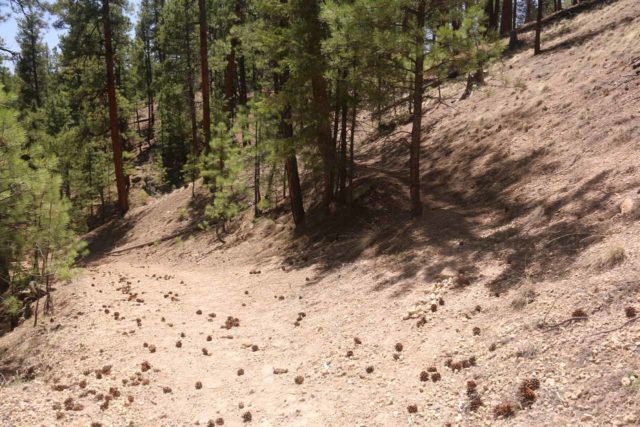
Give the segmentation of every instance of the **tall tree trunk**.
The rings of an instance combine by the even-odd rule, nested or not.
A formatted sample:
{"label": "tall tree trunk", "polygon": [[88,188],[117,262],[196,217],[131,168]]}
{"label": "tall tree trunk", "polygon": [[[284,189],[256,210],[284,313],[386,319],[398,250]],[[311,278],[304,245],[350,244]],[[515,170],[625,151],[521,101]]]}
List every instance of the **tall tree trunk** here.
{"label": "tall tree trunk", "polygon": [[302,0],[298,6],[298,12],[301,16],[307,30],[306,44],[305,49],[310,58],[314,59],[311,70],[312,102],[316,116],[316,133],[317,143],[323,165],[323,198],[322,202],[325,212],[329,212],[333,196],[334,178],[335,180],[336,149],[331,132],[331,109],[328,94],[328,85],[324,75],[326,67],[321,50],[322,36],[323,32],[320,17],[320,6],[318,0]]}
{"label": "tall tree trunk", "polygon": [[[339,130],[340,110],[341,106],[340,99],[341,89],[341,84],[340,77],[337,77],[335,85],[335,105],[333,119],[333,133],[332,137],[334,146],[337,144]],[[342,72],[338,72],[339,76]]]}
{"label": "tall tree trunk", "polygon": [[208,151],[208,148],[211,141],[210,106],[210,98],[208,58],[208,29],[206,5],[206,0],[198,0],[199,14],[199,27],[200,49],[200,64],[203,106],[203,128],[205,151]]}
{"label": "tall tree trunk", "polygon": [[341,202],[346,202],[346,196],[347,164],[347,129],[348,125],[347,121],[348,113],[348,108],[346,82],[347,72],[345,68],[343,75],[343,86],[342,93],[340,97],[341,107],[341,123],[342,121],[340,139],[340,154],[338,174],[339,186],[339,197]]}
{"label": "tall tree trunk", "polygon": [[494,23],[493,28],[498,31],[500,14],[501,13],[500,0],[495,0],[494,11]]}
{"label": "tall tree trunk", "polygon": [[510,34],[512,27],[512,18],[513,14],[512,1],[514,0],[503,0],[502,14],[501,21],[500,36],[505,37]]}
{"label": "tall tree trunk", "polygon": [[248,101],[248,94],[247,83],[246,70],[245,59],[244,55],[240,55],[238,59],[239,88],[239,105],[246,106]]}
{"label": "tall tree trunk", "polygon": [[37,57],[37,37],[34,32],[34,28],[30,28],[30,42],[32,51],[31,58],[31,64],[33,75],[36,104],[38,108],[42,106],[42,103],[38,76]]}
{"label": "tall tree trunk", "polygon": [[234,95],[235,56],[235,51],[237,43],[237,39],[233,38],[231,44],[231,50],[227,56],[227,64],[225,70],[224,79],[224,110],[228,115],[228,123],[230,129],[230,124],[234,115],[235,108]]}
{"label": "tall tree trunk", "polygon": [[103,20],[105,55],[105,60],[107,79],[107,88],[110,132],[112,144],[114,166],[118,196],[118,206],[122,216],[128,211],[128,196],[126,186],[126,180],[123,167],[122,144],[119,133],[118,114],[114,72],[114,64],[109,6],[109,0],[103,0]]}
{"label": "tall tree trunk", "polygon": [[[239,105],[246,106],[248,99],[248,95],[246,73],[245,58],[243,54],[239,55],[237,60],[238,70],[238,78],[237,78],[239,87],[238,90],[238,96],[239,94],[238,103]],[[243,25],[245,22],[245,4],[244,0],[236,0],[235,4],[235,8],[237,19],[238,25]]]}
{"label": "tall tree trunk", "polygon": [[154,126],[155,122],[154,107],[154,98],[152,85],[153,83],[152,70],[150,46],[148,46],[146,58],[146,77],[148,112],[147,133],[146,138],[148,143],[149,141],[154,138]]}
{"label": "tall tree trunk", "polygon": [[190,26],[188,21],[190,2],[186,1],[184,3],[185,33],[184,37],[187,65],[187,74],[186,78],[187,88],[187,93],[186,93],[191,125],[192,143],[191,151],[193,155],[199,154],[200,148],[197,125],[197,118],[195,102],[194,81],[194,71],[191,47],[191,43]]}
{"label": "tall tree trunk", "polygon": [[[303,202],[303,198],[296,155],[295,150],[291,144],[291,150],[288,154],[285,160],[285,168],[289,190],[289,194],[291,210],[295,225],[300,227],[304,222],[305,214]],[[291,141],[293,137],[292,111],[290,105],[285,105],[280,114],[279,132],[281,138]],[[274,74],[274,90],[276,94],[280,92],[288,79],[288,71],[285,71],[281,74]]]}
{"label": "tall tree trunk", "polygon": [[261,200],[260,185],[260,153],[259,149],[260,137],[260,121],[258,120],[255,125],[255,137],[254,148],[255,152],[254,163],[254,214],[257,218],[261,213],[259,208],[259,204]]}
{"label": "tall tree trunk", "polygon": [[495,14],[495,0],[486,0],[485,7],[485,12],[487,19],[487,24],[488,22],[487,29],[490,30],[496,30],[497,28],[497,20]]}
{"label": "tall tree trunk", "polygon": [[512,16],[512,24],[510,33],[509,48],[514,50],[518,45],[519,41],[518,40],[516,28],[517,28],[517,6],[518,0],[513,0],[512,7],[513,5]]}
{"label": "tall tree trunk", "polygon": [[354,88],[353,99],[353,103],[351,115],[351,122],[349,156],[348,184],[348,204],[352,206],[353,200],[353,183],[355,167],[354,154],[354,144],[356,127],[357,113],[357,92]]}
{"label": "tall tree trunk", "polygon": [[413,114],[410,149],[410,188],[411,210],[412,216],[417,217],[421,216],[423,209],[421,199],[420,176],[420,155],[422,119],[422,108],[424,88],[423,89],[424,75],[424,60],[425,56],[424,35],[426,4],[426,0],[418,0],[416,20],[415,51],[414,76],[413,89]]}
{"label": "tall tree trunk", "polygon": [[534,20],[534,11],[533,0],[526,0],[526,5],[525,22],[530,22]]}
{"label": "tall tree trunk", "polygon": [[303,203],[302,193],[299,176],[296,154],[294,152],[287,157],[285,165],[286,167],[287,180],[289,188],[289,195],[292,215],[296,226],[300,226],[304,224],[305,213]]}
{"label": "tall tree trunk", "polygon": [[544,4],[543,0],[538,0],[538,6],[537,17],[535,37],[534,48],[534,55],[538,55],[542,52],[541,47],[541,39],[542,23]]}

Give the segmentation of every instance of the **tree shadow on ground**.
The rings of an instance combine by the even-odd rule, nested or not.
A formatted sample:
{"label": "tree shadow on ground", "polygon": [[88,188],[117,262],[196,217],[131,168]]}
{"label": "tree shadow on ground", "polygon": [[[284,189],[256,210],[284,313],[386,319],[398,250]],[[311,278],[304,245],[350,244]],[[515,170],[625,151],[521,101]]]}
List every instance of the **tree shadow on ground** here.
{"label": "tree shadow on ground", "polygon": [[633,21],[636,18],[629,16],[624,16],[618,21],[612,22],[595,30],[588,31],[584,33],[576,35],[549,47],[543,47],[542,52],[545,53],[553,53],[564,50],[573,48],[586,43],[598,36],[604,33],[617,28],[618,26],[627,24]]}
{"label": "tree shadow on ground", "polygon": [[[291,268],[316,267],[318,276],[306,284],[313,287],[324,277],[357,260],[382,259],[385,267],[374,278],[371,291],[391,290],[391,297],[401,297],[422,283],[439,280],[461,271],[473,283],[484,283],[491,293],[503,293],[526,282],[561,277],[570,272],[573,264],[582,253],[602,240],[601,225],[603,209],[621,189],[608,184],[609,171],[602,171],[559,193],[548,192],[546,197],[523,197],[519,192],[534,176],[538,179],[557,170],[558,162],[543,146],[519,157],[510,154],[508,146],[502,148],[481,139],[464,143],[459,138],[448,135],[430,146],[423,163],[424,215],[414,220],[409,215],[407,154],[398,155],[398,143],[386,143],[374,148],[378,162],[357,165],[358,175],[354,185],[355,202],[352,208],[340,208],[328,218],[311,211],[310,218],[317,218],[297,233],[309,243],[302,250],[296,242],[290,246],[284,260]],[[482,263],[498,264],[500,269],[493,277],[482,277],[478,266]],[[628,184],[627,189],[639,185],[637,180]],[[461,127],[449,133],[462,135]]]}

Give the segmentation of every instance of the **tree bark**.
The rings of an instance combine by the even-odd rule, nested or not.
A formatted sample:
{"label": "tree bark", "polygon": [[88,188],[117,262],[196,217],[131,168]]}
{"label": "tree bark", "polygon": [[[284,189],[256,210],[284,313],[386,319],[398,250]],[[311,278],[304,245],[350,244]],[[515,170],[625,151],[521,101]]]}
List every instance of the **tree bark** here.
{"label": "tree bark", "polygon": [[[285,168],[289,190],[289,194],[291,210],[295,225],[300,226],[304,224],[305,212],[303,202],[303,198],[295,149],[291,146],[291,150],[288,154],[285,160]],[[279,133],[281,138],[291,140],[294,134],[293,130],[291,105],[286,104],[280,113]],[[288,79],[288,71],[285,71],[281,74],[274,74],[274,91],[276,94],[280,92]]]}
{"label": "tree bark", "polygon": [[343,88],[340,96],[341,110],[341,121],[340,146],[340,153],[338,173],[339,187],[339,195],[340,201],[344,203],[346,199],[347,162],[347,129],[348,125],[347,121],[348,115],[348,107],[347,96],[346,79],[347,73],[345,69],[343,73]]}
{"label": "tree bark", "polygon": [[231,50],[227,56],[227,64],[225,70],[224,79],[224,110],[228,115],[228,119],[229,127],[235,111],[234,92],[235,59],[235,51],[237,43],[237,39],[233,38],[231,44]]}
{"label": "tree bark", "polygon": [[519,43],[516,30],[517,28],[517,0],[513,0],[512,7],[513,5],[512,12],[512,23],[511,30],[509,36],[510,37],[509,44],[509,49],[515,49]]}
{"label": "tree bark", "polygon": [[357,92],[354,88],[353,103],[351,115],[350,145],[349,151],[350,151],[349,159],[348,188],[348,204],[352,206],[353,200],[353,183],[355,167],[354,154],[354,146],[355,134],[357,122]]}
{"label": "tree bark", "polygon": [[537,16],[536,29],[534,47],[534,55],[538,55],[542,52],[541,47],[541,37],[542,23],[544,4],[543,0],[538,0],[538,7]]}
{"label": "tree bark", "polygon": [[533,0],[526,0],[526,7],[525,22],[529,22],[533,21],[534,17],[533,11],[534,12]]}
{"label": "tree bark", "polygon": [[497,28],[497,20],[495,14],[495,1],[493,0],[487,0],[485,6],[485,12],[487,19],[488,24],[487,26],[488,30],[496,30]]}
{"label": "tree bark", "polygon": [[189,16],[189,2],[185,1],[184,4],[185,32],[184,37],[187,65],[187,99],[191,124],[192,142],[192,154],[197,155],[200,150],[200,146],[198,134],[197,123],[194,87],[194,80],[193,60],[191,54],[191,46]]}
{"label": "tree bark", "polygon": [[111,27],[109,7],[109,0],[103,0],[103,20],[105,55],[105,60],[107,79],[107,87],[109,118],[110,132],[112,144],[113,157],[118,197],[118,206],[122,216],[128,211],[128,198],[126,186],[126,180],[123,167],[122,148],[122,142],[120,138],[118,120],[118,111],[115,84],[114,67]]}
{"label": "tree bark", "polygon": [[333,192],[335,176],[336,149],[331,132],[331,109],[328,94],[328,85],[324,75],[326,67],[321,50],[322,34],[322,25],[320,19],[320,6],[318,0],[303,0],[298,7],[307,30],[306,44],[305,48],[309,56],[315,60],[311,70],[312,101],[316,115],[316,138],[323,165],[323,181],[324,186],[322,203],[324,209],[328,214],[333,198]]}
{"label": "tree bark", "polygon": [[500,36],[504,37],[508,36],[511,32],[512,28],[512,19],[513,15],[512,0],[503,0],[502,14],[501,21]]}
{"label": "tree bark", "polygon": [[210,96],[208,58],[208,28],[206,6],[206,0],[198,0],[199,14],[199,27],[200,49],[200,65],[203,106],[203,128],[205,151],[207,151],[211,140]]}
{"label": "tree bark", "polygon": [[422,215],[423,209],[421,199],[420,176],[420,151],[422,132],[422,108],[424,88],[423,89],[424,73],[424,60],[425,56],[424,45],[424,35],[426,4],[426,0],[419,0],[417,9],[416,22],[415,51],[413,101],[413,114],[410,149],[410,187],[411,213],[413,217],[418,217]]}

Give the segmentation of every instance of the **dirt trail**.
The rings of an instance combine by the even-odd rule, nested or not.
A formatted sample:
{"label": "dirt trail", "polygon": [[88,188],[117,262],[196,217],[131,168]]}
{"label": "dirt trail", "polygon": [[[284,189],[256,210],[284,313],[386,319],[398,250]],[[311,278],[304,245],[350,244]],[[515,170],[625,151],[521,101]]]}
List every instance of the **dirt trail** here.
{"label": "dirt trail", "polygon": [[[55,292],[56,313],[34,329],[28,322],[0,339],[0,374],[11,382],[0,386],[0,426],[129,426],[173,426],[206,425],[223,417],[225,426],[245,426],[244,413],[251,412],[250,426],[489,426],[640,425],[640,322],[629,323],[624,309],[640,306],[640,222],[618,214],[620,200],[638,195],[637,158],[639,79],[627,77],[632,59],[640,57],[640,2],[621,0],[545,30],[543,55],[533,58],[529,51],[518,52],[491,69],[486,86],[452,109],[442,108],[429,113],[424,157],[425,216],[419,220],[409,219],[402,171],[406,170],[407,151],[395,136],[373,140],[359,148],[356,190],[358,207],[349,223],[340,212],[332,224],[295,233],[288,215],[240,220],[221,244],[212,233],[193,233],[161,242],[162,238],[195,225],[189,187],[154,199],[129,213],[123,222],[95,231],[93,253],[81,275]],[[522,401],[522,381],[539,379],[534,401]],[[494,407],[509,402],[516,412],[514,418],[495,417]],[[482,404],[476,408],[467,392],[469,379],[475,381]],[[625,258],[601,268],[602,260],[621,247]],[[107,252],[150,242],[155,244],[109,256]],[[584,310],[587,319],[567,321],[577,309]]]}

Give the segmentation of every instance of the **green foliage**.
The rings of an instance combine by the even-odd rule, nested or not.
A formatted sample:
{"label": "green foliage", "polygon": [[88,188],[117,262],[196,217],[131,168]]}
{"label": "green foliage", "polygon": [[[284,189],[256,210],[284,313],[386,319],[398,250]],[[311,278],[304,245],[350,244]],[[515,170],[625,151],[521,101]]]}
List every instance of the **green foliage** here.
{"label": "green foliage", "polygon": [[13,317],[17,316],[19,312],[20,308],[20,302],[16,296],[10,295],[2,301],[2,305],[6,313]]}
{"label": "green foliage", "polygon": [[225,123],[220,123],[213,129],[209,155],[203,156],[202,176],[214,193],[213,201],[206,207],[205,216],[211,222],[223,222],[232,218],[238,214],[241,208],[240,199],[243,195],[245,188],[242,178],[242,173],[244,169],[244,164],[240,148],[233,139],[234,130],[228,130]]}
{"label": "green foliage", "polygon": [[59,274],[64,277],[69,277],[71,264],[82,249],[70,228],[69,203],[67,199],[61,196],[61,178],[56,172],[57,158],[42,145],[32,142],[27,149],[25,133],[17,121],[18,114],[11,106],[14,99],[0,89],[0,229],[4,230],[0,237],[0,294],[8,288],[14,288],[14,280],[22,276],[29,275],[39,281],[44,281],[43,274]]}

